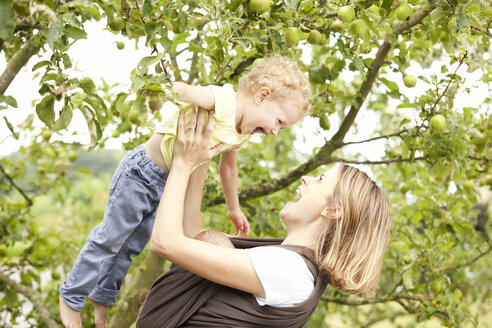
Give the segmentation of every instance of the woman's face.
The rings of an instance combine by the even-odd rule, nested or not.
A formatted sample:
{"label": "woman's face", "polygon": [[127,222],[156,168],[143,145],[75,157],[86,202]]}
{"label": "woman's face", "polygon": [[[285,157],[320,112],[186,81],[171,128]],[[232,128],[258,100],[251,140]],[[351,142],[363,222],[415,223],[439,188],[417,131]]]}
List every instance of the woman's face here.
{"label": "woman's face", "polygon": [[338,166],[334,166],[327,171],[316,177],[304,176],[301,179],[301,183],[297,190],[297,192],[300,198],[297,202],[288,202],[280,212],[280,216],[285,223],[286,220],[301,221],[317,219],[321,214],[323,210],[327,207],[329,199],[333,193],[334,187],[337,181],[338,171]]}

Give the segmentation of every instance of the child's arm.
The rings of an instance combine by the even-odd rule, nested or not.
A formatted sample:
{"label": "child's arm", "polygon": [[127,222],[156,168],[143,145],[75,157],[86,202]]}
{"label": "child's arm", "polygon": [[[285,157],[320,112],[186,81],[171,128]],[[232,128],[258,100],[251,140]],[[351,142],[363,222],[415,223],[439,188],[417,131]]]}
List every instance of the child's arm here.
{"label": "child's arm", "polygon": [[[181,82],[175,82],[172,87],[173,91],[178,94],[178,101],[186,102],[209,110],[213,110],[215,106],[215,98],[214,94],[210,88],[202,86],[194,86]],[[166,90],[166,94],[172,98],[171,90]]]}
{"label": "child's arm", "polygon": [[235,234],[239,233],[241,237],[246,237],[250,231],[250,227],[245,215],[241,211],[239,204],[238,194],[237,190],[238,186],[238,171],[237,167],[238,151],[229,151],[221,154],[219,169],[221,181],[230,219],[234,224],[236,229]]}

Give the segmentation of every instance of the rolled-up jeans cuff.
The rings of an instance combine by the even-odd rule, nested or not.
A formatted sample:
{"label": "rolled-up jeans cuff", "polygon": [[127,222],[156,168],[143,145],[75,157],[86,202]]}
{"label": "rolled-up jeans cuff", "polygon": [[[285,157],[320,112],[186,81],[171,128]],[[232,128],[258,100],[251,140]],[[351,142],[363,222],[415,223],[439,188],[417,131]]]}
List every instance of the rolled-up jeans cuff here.
{"label": "rolled-up jeans cuff", "polygon": [[99,303],[101,303],[110,306],[115,305],[117,297],[120,291],[121,290],[107,289],[102,287],[98,285],[97,285],[89,295],[88,298]]}

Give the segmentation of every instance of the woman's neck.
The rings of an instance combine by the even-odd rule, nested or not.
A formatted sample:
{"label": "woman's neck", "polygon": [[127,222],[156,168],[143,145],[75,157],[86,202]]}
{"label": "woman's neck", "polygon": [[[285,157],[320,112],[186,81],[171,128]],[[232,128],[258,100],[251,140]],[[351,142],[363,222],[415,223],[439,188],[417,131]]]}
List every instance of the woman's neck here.
{"label": "woman's neck", "polygon": [[304,246],[309,248],[314,249],[315,244],[317,237],[310,233],[308,234],[300,231],[296,233],[289,233],[282,243],[284,245],[293,245]]}

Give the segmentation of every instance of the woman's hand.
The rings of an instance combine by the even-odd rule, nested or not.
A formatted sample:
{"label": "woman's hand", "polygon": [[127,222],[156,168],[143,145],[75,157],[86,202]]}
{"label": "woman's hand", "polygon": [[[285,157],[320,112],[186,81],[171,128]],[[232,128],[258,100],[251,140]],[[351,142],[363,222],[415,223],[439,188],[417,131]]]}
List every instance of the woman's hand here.
{"label": "woman's hand", "polygon": [[184,110],[179,113],[177,129],[177,136],[173,152],[173,165],[188,166],[191,168],[199,164],[209,160],[220,153],[223,143],[217,145],[210,150],[209,146],[215,122],[213,115],[209,115],[208,122],[204,129],[206,110],[200,108],[197,113],[193,110],[190,116],[189,123],[185,131]]}

